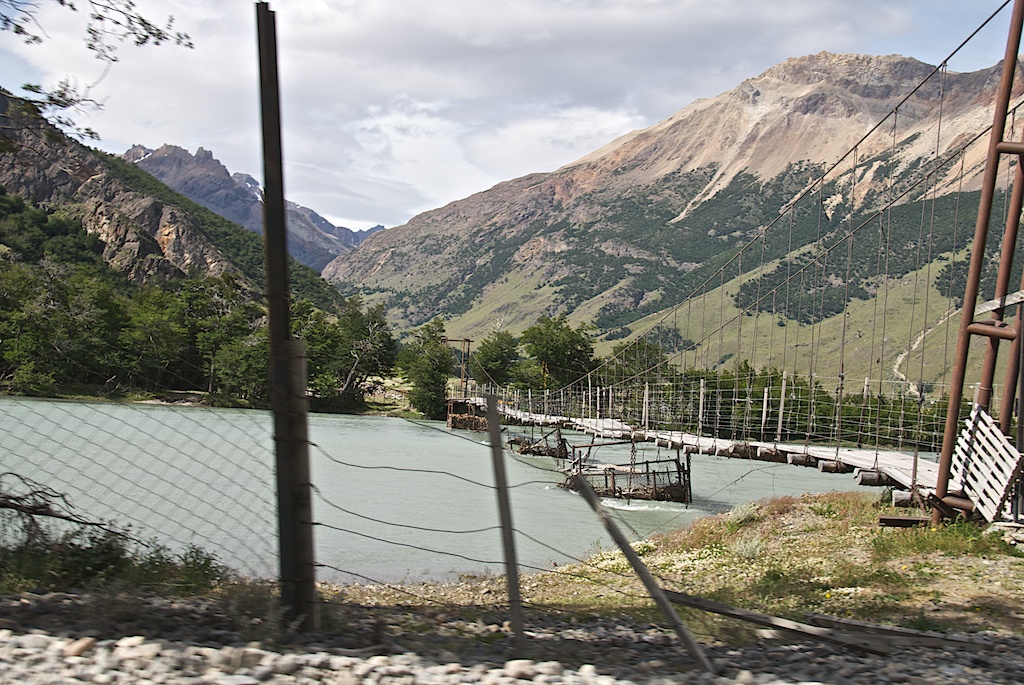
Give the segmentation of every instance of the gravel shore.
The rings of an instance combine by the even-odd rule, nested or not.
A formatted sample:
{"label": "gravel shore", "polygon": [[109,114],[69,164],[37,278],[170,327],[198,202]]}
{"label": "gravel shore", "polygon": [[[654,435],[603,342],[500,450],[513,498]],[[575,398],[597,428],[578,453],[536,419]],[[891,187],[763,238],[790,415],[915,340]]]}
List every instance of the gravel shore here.
{"label": "gravel shore", "polygon": [[836,685],[906,683],[911,685],[1024,683],[1024,639],[996,634],[976,635],[986,648],[972,651],[915,647],[896,650],[885,656],[868,655],[825,644],[770,641],[743,647],[706,644],[705,651],[719,675],[700,672],[675,636],[652,625],[625,619],[603,619],[527,614],[528,643],[516,650],[499,613],[480,610],[475,617],[434,615],[417,623],[399,612],[342,607],[337,632],[259,642],[252,639],[261,627],[254,617],[240,633],[238,619],[222,601],[132,596],[26,593],[0,598],[0,683],[131,685],[306,685],[317,683],[340,685],[454,685],[461,683],[512,685],[525,680],[542,685],[620,685],[828,683]]}

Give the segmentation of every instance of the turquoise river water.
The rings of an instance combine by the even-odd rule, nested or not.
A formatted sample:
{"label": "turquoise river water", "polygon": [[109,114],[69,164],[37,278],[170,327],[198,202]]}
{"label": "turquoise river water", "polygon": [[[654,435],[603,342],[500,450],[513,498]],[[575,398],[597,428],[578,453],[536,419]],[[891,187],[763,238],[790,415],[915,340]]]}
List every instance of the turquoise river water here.
{"label": "turquoise river water", "polygon": [[[87,519],[115,521],[141,540],[158,540],[175,550],[192,543],[213,551],[222,561],[248,573],[273,576],[276,570],[276,517],[272,420],[267,412],[156,405],[53,401],[0,397],[0,469],[4,485],[21,487],[15,473],[66,494],[72,507]],[[316,551],[321,579],[351,582],[441,579],[501,569],[501,545],[491,458],[485,434],[449,430],[441,423],[366,416],[311,415],[309,422]],[[692,456],[693,504],[608,500],[603,502],[633,539],[682,527],[699,517],[725,511],[742,502],[771,496],[858,489],[851,475],[823,474],[811,468],[702,455]],[[561,564],[613,543],[581,497],[557,487],[562,478],[549,458],[523,458],[505,451],[519,561],[527,571]],[[595,457],[602,462],[629,462],[629,446],[600,447]],[[656,458],[659,448],[645,443],[638,460]],[[591,438],[577,434],[569,439],[580,442]]]}

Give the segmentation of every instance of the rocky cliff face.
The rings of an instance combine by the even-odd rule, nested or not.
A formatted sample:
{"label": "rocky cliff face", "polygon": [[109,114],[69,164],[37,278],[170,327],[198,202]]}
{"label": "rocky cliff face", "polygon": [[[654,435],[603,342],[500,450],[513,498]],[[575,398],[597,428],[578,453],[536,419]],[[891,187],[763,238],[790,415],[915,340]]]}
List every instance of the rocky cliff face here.
{"label": "rocky cliff face", "polygon": [[[138,145],[125,152],[123,157],[190,199],[225,218],[255,233],[263,232],[262,191],[257,181],[247,174],[232,173],[207,150],[199,148],[194,155],[175,145],[164,145],[154,151]],[[289,235],[289,252],[300,262],[318,271],[337,256],[351,251],[372,232],[358,232],[335,226],[312,210],[287,201],[286,206]]]}
{"label": "rocky cliff face", "polygon": [[[526,176],[413,218],[406,224],[370,238],[360,248],[329,263],[322,274],[348,291],[389,300],[402,324],[415,325],[440,314],[457,319],[461,331],[476,336],[498,321],[515,330],[530,324],[540,314],[569,313],[574,320],[596,321],[606,332],[674,302],[724,253],[748,241],[777,216],[782,207],[856,144],[935,69],[911,58],[821,54],[788,60],[716,97],[698,101],[653,127],[628,134],[556,172]],[[856,159],[877,159],[862,170],[855,203],[875,202],[888,179],[933,158],[940,124],[945,148],[991,123],[991,100],[1000,73],[998,67],[968,74],[947,73],[917,91],[902,105],[897,136],[881,136],[861,144]],[[936,193],[973,187],[985,150],[967,154],[965,183],[939,178]],[[877,162],[895,149],[893,162]]]}
{"label": "rocky cliff face", "polygon": [[199,231],[193,218],[180,208],[134,191],[115,174],[101,155],[74,141],[67,139],[42,119],[22,111],[17,100],[0,92],[0,111],[7,115],[0,117],[0,134],[13,142],[13,150],[0,153],[0,184],[8,191],[36,203],[66,206],[67,210],[81,217],[85,229],[105,242],[104,259],[133,282],[141,283],[153,278],[176,278],[188,273],[215,275],[230,272],[240,275],[238,269]]}

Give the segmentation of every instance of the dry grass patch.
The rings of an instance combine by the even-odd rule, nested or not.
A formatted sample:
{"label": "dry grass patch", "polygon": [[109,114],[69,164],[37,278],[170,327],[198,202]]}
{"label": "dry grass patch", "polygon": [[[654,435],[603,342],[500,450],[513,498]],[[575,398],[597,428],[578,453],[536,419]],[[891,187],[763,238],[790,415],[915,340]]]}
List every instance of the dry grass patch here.
{"label": "dry grass patch", "polygon": [[[893,529],[878,527],[878,515],[894,512],[873,495],[861,493],[828,493],[795,497],[780,497],[744,504],[727,513],[699,520],[690,527],[633,544],[636,550],[663,587],[721,601],[744,608],[799,620],[808,611],[923,629],[995,630],[1024,634],[1024,559],[1016,549],[972,524],[959,523],[939,528]],[[583,562],[524,577],[521,592],[528,606],[593,615],[629,615],[640,620],[657,620],[655,608],[619,550],[603,550]],[[503,576],[472,577],[455,584],[406,586],[398,591],[363,586],[345,595],[348,600],[371,602],[378,606],[394,601],[406,605],[438,603],[478,611],[506,605],[507,595]],[[684,608],[684,619],[701,633],[734,642],[752,635],[751,627]]]}

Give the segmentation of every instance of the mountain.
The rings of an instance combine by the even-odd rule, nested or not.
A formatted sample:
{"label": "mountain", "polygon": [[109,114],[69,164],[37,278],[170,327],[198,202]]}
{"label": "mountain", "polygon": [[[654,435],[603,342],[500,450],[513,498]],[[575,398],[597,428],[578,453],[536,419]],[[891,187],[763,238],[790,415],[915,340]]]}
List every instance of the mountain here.
{"label": "mountain", "polygon": [[[32,106],[0,89],[0,187],[30,202],[52,208],[80,221],[87,232],[103,240],[103,259],[126,278],[140,284],[156,279],[179,279],[188,276],[214,276],[232,273],[256,295],[263,289],[264,263],[262,242],[260,237],[200,206],[124,160],[89,148],[67,137],[41,117]],[[338,294],[314,270],[293,263],[290,272],[292,292],[328,309],[338,303]]]}
{"label": "mountain", "polygon": [[[164,145],[154,151],[136,144],[123,155],[124,159],[136,165],[186,197],[227,219],[259,235],[263,232],[262,190],[258,182],[249,175],[237,173],[233,174],[208,151],[200,147],[194,155],[182,148],[171,145]],[[363,233],[335,226],[314,211],[291,202],[286,202],[290,254],[298,261],[318,271],[337,256],[351,251],[367,237],[384,227],[377,227]]]}
{"label": "mountain", "polygon": [[[415,326],[442,314],[458,332],[477,337],[498,323],[516,332],[531,324],[539,314],[568,314],[574,321],[593,322],[606,340],[627,336],[635,322],[677,304],[780,216],[780,211],[858,142],[859,175],[853,205],[858,212],[870,211],[891,191],[889,179],[906,180],[933,156],[939,127],[947,150],[985,129],[992,121],[991,103],[1001,70],[997,67],[970,73],[949,72],[915,89],[936,68],[903,56],[840,55],[823,53],[788,60],[718,96],[697,101],[657,125],[625,135],[593,153],[554,172],[531,174],[415,217],[406,224],[371,237],[356,250],[331,261],[322,273],[343,290],[389,301],[399,325]],[[794,255],[824,232],[837,230],[841,218],[828,209],[843,200],[845,190],[834,180],[821,192],[828,202],[824,227],[806,212],[796,218],[792,242],[766,240],[766,261]],[[948,172],[933,185],[936,196],[977,189],[984,158],[984,144],[965,153],[963,183]],[[893,133],[863,138],[909,95]],[[908,274],[911,265],[894,263]]]}

